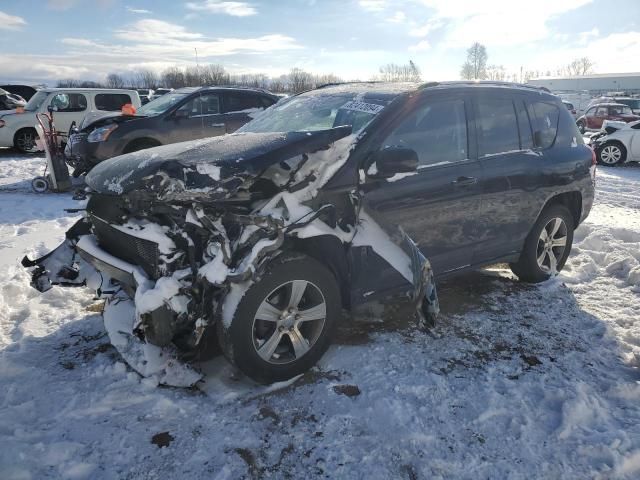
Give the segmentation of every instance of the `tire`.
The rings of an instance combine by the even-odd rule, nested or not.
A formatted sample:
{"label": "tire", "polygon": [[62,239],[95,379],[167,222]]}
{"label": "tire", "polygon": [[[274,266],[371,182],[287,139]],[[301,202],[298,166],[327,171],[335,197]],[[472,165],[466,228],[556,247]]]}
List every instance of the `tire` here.
{"label": "tire", "polygon": [[19,129],[14,136],[14,145],[15,149],[22,153],[32,153],[36,151],[36,146],[35,141],[38,137],[37,132],[34,128],[28,128]]}
{"label": "tire", "polygon": [[[248,288],[242,297],[228,327],[222,321],[218,322],[218,338],[225,357],[247,376],[260,383],[266,384],[289,379],[308,370],[321,358],[330,344],[336,324],[341,314],[341,303],[339,287],[333,274],[323,265],[310,257],[300,254],[285,254],[273,260],[259,280]],[[286,308],[290,305],[294,306],[292,311]],[[304,320],[305,310],[309,318]]]}
{"label": "tire", "polygon": [[580,133],[583,134],[586,132],[586,125],[584,121],[580,120],[576,122],[576,124]]}
{"label": "tire", "polygon": [[155,140],[151,139],[139,139],[131,142],[127,145],[123,151],[123,154],[130,153],[154,147],[161,146],[161,143]]}
{"label": "tire", "polygon": [[[510,264],[511,269],[522,281],[530,283],[539,283],[547,280],[561,271],[570,253],[574,234],[574,218],[565,205],[553,205],[543,210],[526,239],[518,262]],[[553,246],[554,239],[557,244]],[[562,224],[557,224],[558,219]],[[564,242],[560,241],[564,237]],[[538,262],[542,258],[542,263]]]}
{"label": "tire", "polygon": [[44,193],[48,191],[50,187],[48,179],[45,177],[40,176],[34,178],[31,183],[32,190],[36,193]]}
{"label": "tire", "polygon": [[625,146],[618,142],[605,142],[597,151],[597,163],[604,166],[615,166],[626,162],[627,152]]}

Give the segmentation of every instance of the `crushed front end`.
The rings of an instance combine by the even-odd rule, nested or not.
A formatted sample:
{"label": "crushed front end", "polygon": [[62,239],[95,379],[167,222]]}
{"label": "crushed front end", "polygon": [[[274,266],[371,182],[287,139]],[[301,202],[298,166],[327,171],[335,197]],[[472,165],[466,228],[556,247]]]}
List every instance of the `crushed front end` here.
{"label": "crushed front end", "polygon": [[[201,378],[189,361],[201,359],[217,339],[218,327],[228,322],[245,289],[259,278],[268,261],[294,247],[295,242],[317,236],[336,237],[344,247],[380,243],[361,228],[357,187],[328,201],[318,197],[318,191],[347,159],[356,139],[349,127],[340,127],[315,133],[232,135],[158,148],[126,155],[99,164],[86,179],[92,191],[83,217],[69,231],[63,245],[35,262],[25,258],[22,265],[31,269],[34,287],[43,292],[54,285],[91,287],[106,300],[104,319],[111,341],[128,363],[143,376],[152,376],[165,385],[190,386]],[[392,245],[404,266],[398,267],[410,283],[422,325],[431,323],[438,310],[430,265],[407,236],[403,246]]]}

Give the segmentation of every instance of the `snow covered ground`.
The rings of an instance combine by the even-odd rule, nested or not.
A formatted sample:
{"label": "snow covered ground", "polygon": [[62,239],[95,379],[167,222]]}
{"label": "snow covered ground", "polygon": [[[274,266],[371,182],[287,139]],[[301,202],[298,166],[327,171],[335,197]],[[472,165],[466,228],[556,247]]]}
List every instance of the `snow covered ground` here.
{"label": "snow covered ground", "polygon": [[599,168],[597,202],[588,221],[577,230],[574,249],[564,273],[541,286],[521,285],[500,267],[455,279],[439,286],[443,314],[433,336],[416,330],[409,305],[372,305],[345,321],[334,345],[317,368],[288,385],[272,388],[258,387],[245,380],[234,380],[222,358],[207,367],[212,372],[201,390],[159,388],[127,368],[107,341],[98,304],[85,289],[54,289],[42,295],[31,289],[19,261],[24,254],[37,255],[57,245],[76,217],[64,213],[63,208],[77,206],[70,195],[30,194],[28,181],[42,170],[43,160],[0,150],[0,373],[0,479],[87,478],[179,478],[206,479],[327,477],[334,478],[639,478],[640,472],[640,167]]}

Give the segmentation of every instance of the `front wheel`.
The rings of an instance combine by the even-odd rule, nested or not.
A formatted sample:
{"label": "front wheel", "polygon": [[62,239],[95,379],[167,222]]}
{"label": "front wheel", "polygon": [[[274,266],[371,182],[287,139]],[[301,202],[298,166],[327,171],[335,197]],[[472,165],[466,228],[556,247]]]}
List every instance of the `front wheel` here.
{"label": "front wheel", "polygon": [[37,151],[36,139],[38,138],[35,128],[22,128],[15,134],[14,139],[14,146],[19,152],[24,153],[32,153]]}
{"label": "front wheel", "polygon": [[574,231],[574,222],[573,217],[569,210],[563,205],[553,205],[542,212],[528,236],[518,262],[510,264],[511,270],[523,281],[531,283],[540,283],[554,276],[563,268],[571,249]]}
{"label": "front wheel", "polygon": [[[270,383],[289,379],[308,370],[320,359],[330,344],[334,328],[341,313],[340,292],[334,275],[323,265],[310,257],[300,254],[291,255],[285,254],[273,260],[259,280],[246,290],[232,316],[230,325],[219,324],[218,338],[227,359],[249,377],[260,383]],[[224,308],[231,308],[227,299],[223,308],[223,318],[225,318]],[[229,296],[233,297],[233,290]]]}

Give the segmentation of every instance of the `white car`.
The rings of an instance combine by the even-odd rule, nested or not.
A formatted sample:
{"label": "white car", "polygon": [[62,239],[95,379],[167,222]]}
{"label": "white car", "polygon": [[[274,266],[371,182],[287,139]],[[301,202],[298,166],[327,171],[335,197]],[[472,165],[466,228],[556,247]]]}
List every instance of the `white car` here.
{"label": "white car", "polygon": [[603,126],[603,130],[591,136],[590,143],[596,153],[598,163],[602,165],[612,166],[631,161],[640,161],[640,121],[628,123],[607,121]]}
{"label": "white car", "polygon": [[40,89],[29,101],[24,108],[0,114],[0,147],[14,147],[24,153],[33,152],[37,148],[35,142],[37,136],[35,126],[37,122],[36,113],[46,113],[51,106],[54,110],[54,122],[57,130],[61,132],[68,132],[73,121],[79,124],[88,113],[99,112],[119,111],[124,104],[131,103],[136,109],[141,106],[139,95],[135,90],[107,89],[58,88]]}

